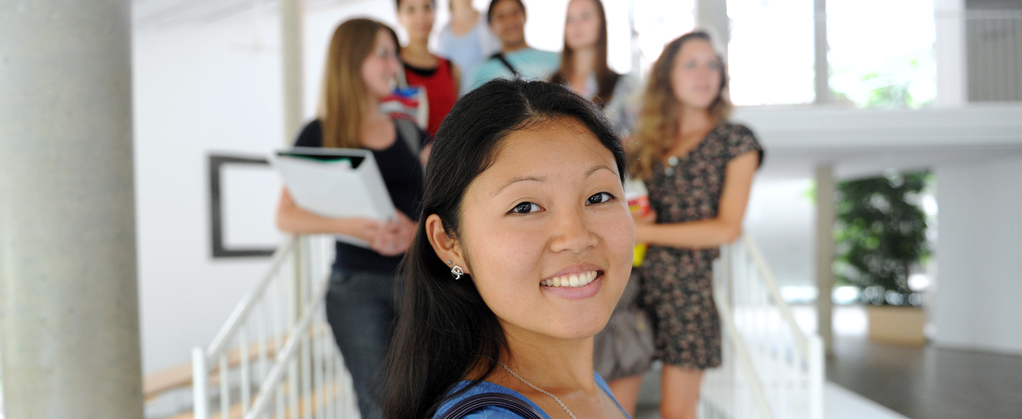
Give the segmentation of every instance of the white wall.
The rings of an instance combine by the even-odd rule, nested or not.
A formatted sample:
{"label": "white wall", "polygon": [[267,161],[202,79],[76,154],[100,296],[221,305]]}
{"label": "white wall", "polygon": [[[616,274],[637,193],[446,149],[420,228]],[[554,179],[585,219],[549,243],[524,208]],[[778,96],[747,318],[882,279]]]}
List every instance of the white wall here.
{"label": "white wall", "polygon": [[1019,216],[1022,205],[1022,187],[1018,184],[1022,176],[1022,157],[939,166],[936,170],[939,211],[939,236],[936,254],[939,262],[939,272],[930,317],[936,328],[935,344],[939,346],[986,350],[1022,354],[1022,329],[1019,322],[1022,316],[1022,220]]}
{"label": "white wall", "polygon": [[208,344],[241,295],[250,288],[267,263],[265,259],[212,260],[209,235],[207,153],[214,150],[260,154],[281,143],[280,70],[277,55],[244,51],[254,39],[248,25],[218,25],[180,28],[139,33],[134,36],[134,82],[135,150],[140,304],[144,374],[190,361],[190,347]]}
{"label": "white wall", "polygon": [[[279,27],[275,13],[257,18],[250,13],[210,23],[141,30],[134,34],[133,56],[134,74],[135,149],[140,305],[144,374],[189,362],[192,346],[208,345],[242,295],[250,289],[267,266],[268,258],[212,259],[209,234],[207,154],[211,152],[265,156],[293,138],[294,133],[283,133],[282,80],[279,47]],[[362,1],[307,13],[305,37],[305,115],[313,117],[328,39],[338,23],[352,16],[368,16],[394,23],[392,2]],[[252,236],[240,223],[247,223],[252,231],[273,233],[272,210],[265,207],[274,201],[280,186],[272,184],[246,197],[227,191],[231,204],[251,206],[249,214],[226,225],[232,238]],[[245,170],[233,170],[227,174],[229,178]]]}

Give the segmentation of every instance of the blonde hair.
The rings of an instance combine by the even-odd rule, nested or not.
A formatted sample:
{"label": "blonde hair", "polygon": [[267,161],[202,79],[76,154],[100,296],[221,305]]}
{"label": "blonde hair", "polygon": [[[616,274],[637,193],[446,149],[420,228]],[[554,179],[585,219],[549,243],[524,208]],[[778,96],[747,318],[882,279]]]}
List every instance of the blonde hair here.
{"label": "blonde hair", "polygon": [[[675,96],[670,77],[675,59],[684,43],[698,39],[713,43],[707,32],[695,31],[681,36],[665,46],[664,50],[652,67],[644,94],[641,110],[638,117],[637,128],[630,145],[629,154],[630,167],[629,172],[634,179],[649,179],[652,175],[655,164],[663,159],[673,145],[679,129],[680,104]],[[718,95],[707,110],[715,125],[725,122],[730,115],[732,108],[727,92],[727,71],[721,59],[721,84],[718,91]]]}
{"label": "blonde hair", "polygon": [[383,29],[396,39],[393,30],[384,24],[370,19],[359,18],[349,20],[338,26],[334,33],[329,47],[318,112],[318,117],[322,126],[323,139],[322,146],[326,148],[361,148],[360,134],[362,123],[369,111],[368,93],[361,74],[362,64],[373,51],[378,33]]}

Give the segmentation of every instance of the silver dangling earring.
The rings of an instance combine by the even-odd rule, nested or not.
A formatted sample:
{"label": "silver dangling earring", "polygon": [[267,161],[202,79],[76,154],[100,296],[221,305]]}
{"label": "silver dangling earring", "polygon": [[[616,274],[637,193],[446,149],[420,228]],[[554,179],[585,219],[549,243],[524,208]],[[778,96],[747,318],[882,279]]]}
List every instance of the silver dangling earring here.
{"label": "silver dangling earring", "polygon": [[451,268],[451,273],[455,280],[459,280],[464,274],[464,272],[462,268],[458,265],[454,265],[452,269]]}

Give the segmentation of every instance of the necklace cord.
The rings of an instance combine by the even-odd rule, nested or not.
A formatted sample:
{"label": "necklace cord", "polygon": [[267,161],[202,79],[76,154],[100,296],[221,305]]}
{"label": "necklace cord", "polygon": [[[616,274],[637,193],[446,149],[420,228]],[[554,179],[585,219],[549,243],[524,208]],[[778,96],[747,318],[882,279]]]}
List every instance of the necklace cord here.
{"label": "necklace cord", "polygon": [[576,417],[560,399],[551,393],[540,388],[527,381],[512,370],[505,364],[501,361],[497,361],[504,369],[514,377],[531,388],[550,397],[560,405],[567,413],[572,419],[577,419]]}

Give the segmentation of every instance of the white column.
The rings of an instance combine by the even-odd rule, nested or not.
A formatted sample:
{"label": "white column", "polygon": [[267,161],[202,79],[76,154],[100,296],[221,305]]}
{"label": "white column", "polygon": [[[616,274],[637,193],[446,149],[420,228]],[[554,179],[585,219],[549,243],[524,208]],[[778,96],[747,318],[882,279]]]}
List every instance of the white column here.
{"label": "white column", "polygon": [[821,164],[815,168],[816,194],[815,198],[816,206],[816,278],[818,293],[816,305],[818,330],[826,353],[831,355],[833,348],[832,325],[832,312],[833,308],[832,289],[835,278],[833,271],[833,265],[835,258],[835,247],[833,235],[835,220],[835,201],[836,183],[834,179],[832,164]]}
{"label": "white column", "polygon": [[724,53],[726,62],[727,48],[730,38],[730,22],[727,12],[726,0],[696,0],[695,6],[696,22],[696,27],[706,31],[710,34],[716,44],[716,47]]}
{"label": "white column", "polygon": [[281,22],[282,61],[284,82],[284,115],[285,123],[284,144],[288,146],[292,145],[302,126],[304,116],[303,107],[304,100],[303,89],[303,15],[304,11],[303,0],[282,0],[280,4]]}
{"label": "white column", "polygon": [[968,102],[968,90],[966,62],[966,40],[965,0],[934,0],[936,39],[937,91],[936,107],[960,107]]}
{"label": "white column", "polygon": [[814,70],[816,101],[817,104],[825,104],[833,101],[833,97],[829,87],[829,62],[828,58],[829,46],[827,39],[826,0],[814,0]]}
{"label": "white column", "polygon": [[131,8],[129,0],[5,2],[0,8],[0,330],[4,334],[2,344],[5,411],[8,419],[143,418],[143,407],[137,293],[132,139],[131,68]]}

